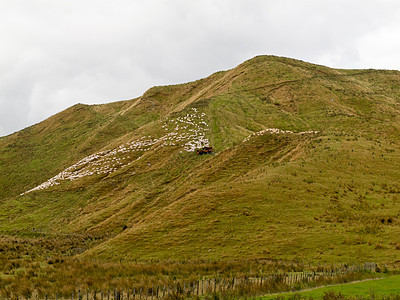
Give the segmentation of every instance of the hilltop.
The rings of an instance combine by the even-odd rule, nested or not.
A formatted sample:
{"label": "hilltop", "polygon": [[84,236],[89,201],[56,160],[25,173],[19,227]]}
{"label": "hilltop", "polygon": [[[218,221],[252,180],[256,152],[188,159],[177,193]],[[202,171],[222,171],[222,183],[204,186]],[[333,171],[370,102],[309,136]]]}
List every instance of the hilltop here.
{"label": "hilltop", "polygon": [[[186,259],[245,259],[262,258],[319,262],[371,261],[396,265],[400,246],[399,233],[400,153],[400,72],[380,70],[347,70],[335,69],[282,57],[258,56],[243,63],[231,70],[216,73],[204,79],[184,84],[151,88],[139,98],[102,105],[76,105],[40,123],[9,136],[0,138],[0,231],[6,245],[8,238],[19,239],[24,255],[75,255],[81,258],[94,258],[107,260]],[[205,146],[213,147],[213,154],[197,155],[195,150]],[[41,243],[43,239],[53,243],[51,250]]]}

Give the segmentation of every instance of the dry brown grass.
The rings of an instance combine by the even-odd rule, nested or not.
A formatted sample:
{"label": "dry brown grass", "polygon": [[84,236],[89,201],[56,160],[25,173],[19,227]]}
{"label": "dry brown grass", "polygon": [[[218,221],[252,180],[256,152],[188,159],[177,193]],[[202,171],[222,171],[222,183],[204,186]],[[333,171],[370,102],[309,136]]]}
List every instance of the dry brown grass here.
{"label": "dry brown grass", "polygon": [[[283,273],[290,272],[301,272],[307,270],[318,272],[333,270],[336,266],[325,266],[313,267],[291,262],[263,260],[213,261],[160,261],[126,262],[114,262],[79,260],[72,258],[57,258],[49,259],[44,263],[38,263],[33,260],[21,259],[8,260],[12,263],[7,268],[8,272],[3,274],[0,286],[0,297],[12,297],[21,296],[25,298],[35,295],[42,297],[46,294],[53,297],[56,293],[59,298],[64,297],[69,298],[72,292],[76,295],[80,290],[82,296],[89,290],[92,296],[95,290],[99,296],[101,291],[133,291],[144,291],[153,287],[181,287],[183,292],[183,287],[193,287],[193,283],[204,282],[208,294],[216,293],[223,298],[230,298],[238,296],[252,296],[270,292],[287,291],[294,288],[299,289],[309,286],[316,286],[328,283],[338,283],[373,276],[371,273],[353,272],[336,276],[322,276],[313,281],[304,280],[293,285],[283,282]],[[214,280],[218,283],[217,289],[213,288]],[[251,279],[264,277],[264,281]],[[271,274],[279,274],[270,277],[270,279],[265,279]],[[232,283],[234,278],[236,283],[233,288]]]}

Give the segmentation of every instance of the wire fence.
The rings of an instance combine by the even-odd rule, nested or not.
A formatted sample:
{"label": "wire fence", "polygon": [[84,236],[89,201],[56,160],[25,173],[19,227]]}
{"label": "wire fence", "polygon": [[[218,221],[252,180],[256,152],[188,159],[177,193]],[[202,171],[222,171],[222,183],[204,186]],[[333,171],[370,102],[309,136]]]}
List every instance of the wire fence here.
{"label": "wire fence", "polygon": [[[131,300],[142,299],[146,300],[153,299],[174,299],[197,298],[209,295],[223,294],[227,295],[256,294],[264,293],[265,294],[276,292],[278,287],[290,287],[302,282],[303,283],[311,282],[321,280],[328,280],[340,276],[344,276],[352,273],[377,272],[377,265],[374,263],[366,263],[362,265],[344,265],[325,267],[319,267],[312,271],[275,273],[259,276],[247,276],[227,278],[205,278],[200,280],[188,282],[184,281],[176,281],[168,285],[146,286],[120,289],[106,290],[88,290],[84,291],[78,289],[69,295],[51,294],[38,295],[33,293],[29,299],[43,299],[48,300],[52,299],[91,300]],[[26,299],[20,296],[13,299]]]}

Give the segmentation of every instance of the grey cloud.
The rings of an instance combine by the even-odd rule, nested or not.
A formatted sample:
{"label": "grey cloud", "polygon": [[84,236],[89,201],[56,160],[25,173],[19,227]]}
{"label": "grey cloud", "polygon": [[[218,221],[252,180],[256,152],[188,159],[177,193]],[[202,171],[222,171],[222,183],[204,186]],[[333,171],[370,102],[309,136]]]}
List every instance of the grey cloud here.
{"label": "grey cloud", "polygon": [[400,26],[398,19],[400,3],[393,0],[349,1],[287,0],[278,1],[266,0],[143,0],[131,1],[125,0],[107,1],[103,0],[59,1],[46,0],[36,1],[13,0],[0,2],[0,34],[2,41],[0,52],[0,135],[7,134],[37,122],[77,102],[98,103],[134,98],[152,86],[186,82],[206,76],[216,71],[230,68],[258,54],[271,54],[296,58],[333,67],[352,68],[398,68],[400,61],[398,37]]}

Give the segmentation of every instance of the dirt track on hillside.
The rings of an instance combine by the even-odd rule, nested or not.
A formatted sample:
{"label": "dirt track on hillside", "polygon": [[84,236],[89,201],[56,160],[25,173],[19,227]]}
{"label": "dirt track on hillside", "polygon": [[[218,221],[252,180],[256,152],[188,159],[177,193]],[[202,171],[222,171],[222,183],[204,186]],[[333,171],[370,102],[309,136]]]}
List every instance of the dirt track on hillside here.
{"label": "dirt track on hillside", "polygon": [[351,284],[368,281],[379,280],[386,278],[388,277],[381,277],[379,278],[373,278],[361,280],[354,281],[345,283],[341,283],[328,285],[324,285],[311,288],[307,289],[300,290],[296,291],[288,292],[284,292],[269,294],[261,297],[263,297],[279,295],[289,293],[300,293],[315,290],[320,288],[337,286],[340,285],[344,285]]}

